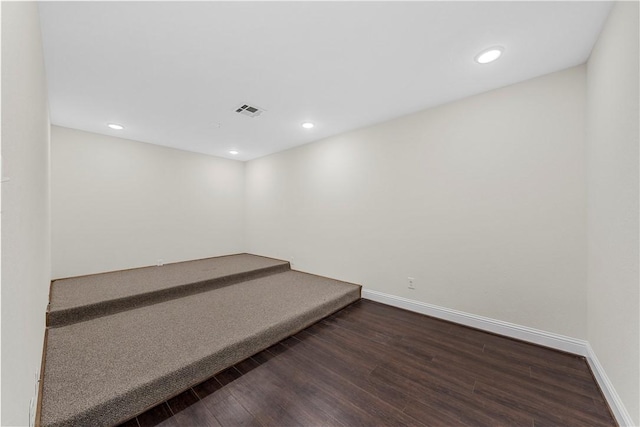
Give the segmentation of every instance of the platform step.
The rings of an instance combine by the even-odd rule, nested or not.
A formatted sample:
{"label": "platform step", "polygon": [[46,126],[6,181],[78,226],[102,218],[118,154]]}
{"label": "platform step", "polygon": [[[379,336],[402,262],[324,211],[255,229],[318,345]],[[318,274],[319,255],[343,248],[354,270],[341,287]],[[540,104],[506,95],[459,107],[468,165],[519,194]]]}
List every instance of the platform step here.
{"label": "platform step", "polygon": [[47,326],[57,327],[88,320],[98,317],[198,293],[251,279],[287,271],[291,268],[289,262],[247,254],[234,255],[168,264],[158,267],[147,267],[93,275],[56,280],[52,282],[49,309],[47,313]]}
{"label": "platform step", "polygon": [[65,326],[47,329],[47,335],[40,425],[44,427],[115,425],[132,417],[297,332],[360,299],[360,286],[295,271],[286,271],[233,284]]}

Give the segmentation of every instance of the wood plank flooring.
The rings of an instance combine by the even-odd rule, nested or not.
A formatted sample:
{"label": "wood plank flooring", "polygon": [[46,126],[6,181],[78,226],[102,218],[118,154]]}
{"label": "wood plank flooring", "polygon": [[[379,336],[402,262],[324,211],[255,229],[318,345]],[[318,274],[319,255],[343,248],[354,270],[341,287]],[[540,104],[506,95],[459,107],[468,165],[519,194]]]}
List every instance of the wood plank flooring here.
{"label": "wood plank flooring", "polygon": [[216,426],[496,426],[616,426],[615,422],[584,358],[487,333],[362,299],[345,309],[144,413],[122,425],[128,427],[166,426],[171,427]]}

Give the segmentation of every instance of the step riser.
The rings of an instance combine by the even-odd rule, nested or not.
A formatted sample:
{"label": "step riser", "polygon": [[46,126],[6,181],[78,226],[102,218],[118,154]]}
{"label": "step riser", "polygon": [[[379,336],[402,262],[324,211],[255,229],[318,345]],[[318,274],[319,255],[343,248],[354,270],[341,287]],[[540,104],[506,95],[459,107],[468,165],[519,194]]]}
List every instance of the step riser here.
{"label": "step riser", "polygon": [[290,270],[290,263],[283,264],[235,274],[195,283],[191,283],[175,287],[133,296],[65,310],[59,310],[47,313],[46,320],[48,327],[61,327],[132,309],[146,306],[215,289],[239,283],[245,281],[285,272]]}

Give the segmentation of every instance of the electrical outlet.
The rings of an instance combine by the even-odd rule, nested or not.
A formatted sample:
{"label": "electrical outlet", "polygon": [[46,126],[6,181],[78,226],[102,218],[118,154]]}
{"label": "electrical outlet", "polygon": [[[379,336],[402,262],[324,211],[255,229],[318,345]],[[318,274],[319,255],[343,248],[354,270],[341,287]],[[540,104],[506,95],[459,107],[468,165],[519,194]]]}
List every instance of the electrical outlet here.
{"label": "electrical outlet", "polygon": [[411,277],[408,277],[408,288],[411,289],[415,289],[415,278]]}
{"label": "electrical outlet", "polygon": [[164,265],[163,259],[158,259],[156,265],[157,266],[159,267]]}

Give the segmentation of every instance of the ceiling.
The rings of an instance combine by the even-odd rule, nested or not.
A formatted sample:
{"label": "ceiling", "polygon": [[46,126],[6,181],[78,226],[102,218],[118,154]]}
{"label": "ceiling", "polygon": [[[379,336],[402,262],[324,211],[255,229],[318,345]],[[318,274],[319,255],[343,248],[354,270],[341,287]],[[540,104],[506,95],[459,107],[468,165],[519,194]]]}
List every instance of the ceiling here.
{"label": "ceiling", "polygon": [[[610,9],[611,2],[436,2],[41,2],[40,8],[52,124],[228,158],[248,160],[576,65],[586,62]],[[503,57],[490,64],[478,65],[473,59],[481,50],[494,45],[505,46]],[[254,119],[234,112],[245,102],[267,110]],[[117,132],[108,128],[106,123],[121,123],[126,129]],[[317,126],[309,130],[300,125],[309,120]],[[235,157],[228,152],[234,148],[240,152]]]}

